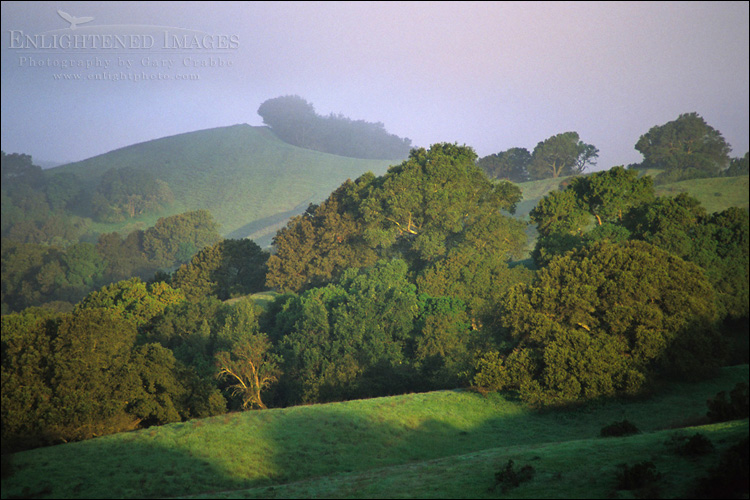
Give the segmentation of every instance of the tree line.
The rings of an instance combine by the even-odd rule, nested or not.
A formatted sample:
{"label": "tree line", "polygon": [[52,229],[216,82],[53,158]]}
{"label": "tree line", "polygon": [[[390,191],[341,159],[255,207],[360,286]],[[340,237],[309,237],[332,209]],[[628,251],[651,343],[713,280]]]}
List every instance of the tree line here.
{"label": "tree line", "polygon": [[[656,183],[661,184],[696,178],[748,175],[748,152],[742,157],[730,158],[731,148],[720,132],[712,127],[696,112],[681,114],[678,118],[663,125],[654,126],[636,142],[635,149],[643,155],[643,162],[629,165],[628,168],[641,170],[652,169],[661,170],[653,177]],[[588,167],[595,166],[599,151],[596,147],[579,140],[578,132],[566,132],[552,136],[541,142],[530,153],[526,148],[516,147],[480,158],[478,164],[490,178],[510,180],[517,183],[548,178],[555,178],[582,174]]]}
{"label": "tree line", "polygon": [[100,234],[94,243],[83,241],[64,246],[32,242],[22,242],[10,237],[3,239],[0,259],[2,263],[2,314],[19,311],[28,307],[45,305],[61,310],[68,310],[90,292],[104,285],[137,276],[147,281],[159,271],[171,269],[189,261],[198,250],[220,240],[218,225],[208,211],[199,210],[160,218],[152,228],[132,231],[124,237],[116,232]]}

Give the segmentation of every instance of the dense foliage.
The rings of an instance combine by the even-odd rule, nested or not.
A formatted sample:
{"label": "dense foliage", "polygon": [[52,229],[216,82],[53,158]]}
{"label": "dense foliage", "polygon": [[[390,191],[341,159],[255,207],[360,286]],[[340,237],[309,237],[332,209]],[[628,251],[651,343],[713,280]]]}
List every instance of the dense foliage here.
{"label": "dense foliage", "polygon": [[622,167],[614,167],[607,171],[572,179],[564,190],[551,192],[540,201],[530,214],[531,219],[536,222],[540,235],[532,255],[538,266],[545,266],[555,257],[575,248],[581,248],[604,240],[618,242],[633,240],[646,241],[703,268],[718,297],[717,305],[720,318],[738,319],[748,317],[750,298],[750,222],[747,211],[734,207],[709,215],[696,199],[684,193],[674,197],[655,197],[651,177],[639,177],[636,170],[626,170]]}
{"label": "dense foliage", "polygon": [[91,213],[95,219],[107,222],[118,222],[141,215],[147,212],[158,212],[166,208],[174,202],[174,196],[170,188],[164,181],[157,179],[146,170],[125,167],[118,169],[112,169],[103,174],[96,189],[91,198]]}
{"label": "dense foliage", "polygon": [[404,260],[380,261],[373,267],[360,270],[352,269],[334,283],[307,291],[301,295],[289,295],[280,299],[271,324],[271,337],[277,343],[285,376],[280,382],[276,403],[295,404],[389,395],[416,389],[424,390],[459,386],[466,381],[478,333],[471,331],[464,304],[457,299],[432,297],[418,294],[416,286],[409,282],[407,264]]}
{"label": "dense foliage", "polygon": [[316,113],[313,105],[297,95],[288,95],[267,100],[258,108],[258,114],[280,139],[296,146],[337,155],[367,159],[401,159],[407,156],[412,141],[407,138],[401,138],[386,131],[383,123],[373,123],[362,120],[352,120],[340,114],[331,114],[327,116],[321,116]]}
{"label": "dense foliage", "polygon": [[175,359],[172,351],[157,344],[138,341],[138,331],[169,304],[181,300],[178,294],[162,283],[147,287],[137,279],[92,294],[71,313],[59,314],[32,309],[2,317],[2,437],[4,446],[15,449],[88,438],[147,425],[160,424],[188,418],[206,416],[225,411],[225,403],[215,387]]}
{"label": "dense foliage", "polygon": [[189,263],[184,264],[174,272],[171,281],[172,286],[181,290],[189,300],[198,300],[210,296],[224,300],[261,291],[265,288],[266,264],[269,255],[251,240],[233,240],[225,239],[203,249],[193,256]]}
{"label": "dense foliage", "polygon": [[486,173],[488,177],[495,179],[504,179],[516,183],[527,182],[530,178],[529,167],[532,160],[532,154],[526,149],[517,147],[483,157],[477,161],[477,165]]}
{"label": "dense foliage", "polygon": [[588,167],[596,165],[599,151],[595,146],[581,141],[577,132],[570,131],[554,135],[543,141],[539,142],[531,154],[527,149],[515,147],[499,153],[486,156],[478,160],[477,164],[490,178],[506,180],[517,183],[534,180],[582,174]]}
{"label": "dense foliage", "polygon": [[123,238],[117,232],[100,235],[96,245],[84,242],[74,244],[65,248],[36,243],[21,243],[12,238],[2,238],[2,313],[22,310],[27,307],[46,305],[67,311],[87,294],[98,287],[134,276],[150,280],[158,270],[168,270],[173,267],[187,262],[199,249],[215,243],[220,239],[215,221],[207,211],[200,210],[158,219],[156,225],[146,230],[135,230]]}
{"label": "dense foliage", "polygon": [[340,276],[346,268],[372,264],[377,258],[397,256],[406,260],[412,272],[419,273],[449,258],[457,251],[498,255],[505,259],[520,255],[525,239],[522,223],[502,214],[501,210],[512,211],[521,197],[520,189],[507,182],[492,183],[475,164],[476,155],[471,148],[448,144],[435,144],[429,150],[413,149],[407,161],[393,167],[382,177],[366,174],[355,181],[345,183],[318,207],[313,206],[303,215],[291,220],[274,240],[275,252],[269,259],[267,284],[274,289],[298,292],[330,281]]}
{"label": "dense foliage", "polygon": [[477,385],[518,391],[523,398],[536,404],[555,404],[618,394],[634,394],[656,377],[666,375],[687,379],[697,379],[711,374],[723,360],[722,342],[715,328],[716,312],[714,291],[699,267],[644,242],[633,241],[623,244],[603,242],[572,252],[554,260],[537,274],[532,284],[515,286],[504,299],[500,313],[505,330],[500,356],[485,356],[476,379]]}
{"label": "dense foliage", "polygon": [[634,148],[644,156],[643,162],[636,167],[663,169],[663,173],[656,177],[657,182],[671,182],[682,179],[720,175],[729,165],[731,148],[720,132],[712,127],[696,112],[682,114],[675,120],[659,126],[654,126],[645,134],[640,137]]}

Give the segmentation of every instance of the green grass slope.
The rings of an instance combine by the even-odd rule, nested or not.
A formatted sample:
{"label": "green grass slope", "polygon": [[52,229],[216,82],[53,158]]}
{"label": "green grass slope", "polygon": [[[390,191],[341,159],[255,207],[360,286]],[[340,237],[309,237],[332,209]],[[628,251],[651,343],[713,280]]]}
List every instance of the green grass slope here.
{"label": "green grass slope", "polygon": [[675,196],[681,193],[685,192],[698,199],[705,208],[708,213],[719,212],[733,206],[746,209],[750,208],[750,185],[748,176],[738,176],[736,177],[724,177],[688,180],[662,185],[655,188],[656,194],[662,196]]}
{"label": "green grass slope", "polygon": [[[748,176],[738,176],[736,177],[721,177],[689,180],[655,186],[655,195],[660,196],[676,196],[681,193],[685,192],[698,199],[709,213],[719,212],[733,206],[748,209],[750,205],[750,189]],[[555,179],[545,179],[519,183],[523,196],[522,201],[518,204],[515,215],[528,220],[528,214],[534,208],[541,198],[551,191],[558,189],[560,184],[568,177]]]}
{"label": "green grass slope", "polygon": [[[617,475],[622,464],[632,465],[649,460],[663,477],[658,483],[660,493],[666,498],[684,498],[695,486],[696,480],[706,475],[706,470],[714,466],[720,453],[748,435],[748,419],[674,430],[657,431],[623,438],[595,438],[529,445],[506,446],[439,459],[376,469],[361,473],[340,474],[282,485],[199,495],[192,498],[500,498],[628,498],[633,492],[617,491]],[[697,433],[704,435],[714,444],[716,451],[704,457],[684,457],[674,453],[673,437],[689,437]],[[509,462],[513,461],[515,471],[527,465],[534,468],[533,479],[507,491],[495,482],[495,474]]]}
{"label": "green grass slope", "polygon": [[221,225],[220,231],[225,237],[238,238],[249,237],[266,247],[279,228],[292,216],[303,212],[310,203],[319,203],[347,179],[354,179],[369,171],[381,176],[394,161],[353,159],[299,148],[279,140],[269,129],[242,124],[187,133],[136,144],[82,161],[47,170],[48,175],[60,172],[73,172],[84,182],[87,189],[94,189],[101,175],[111,168],[131,167],[145,169],[168,184],[175,196],[175,203],[167,212],[129,221],[127,225],[96,225],[95,229],[100,232],[152,225],[157,217],[198,209],[208,209]]}
{"label": "green grass slope", "polygon": [[[539,472],[538,480],[523,487],[524,496],[539,498],[602,498],[602,488],[610,488],[616,463],[663,459],[658,468],[676,468],[660,444],[681,427],[705,423],[706,400],[748,378],[748,365],[724,368],[718,378],[698,384],[679,383],[667,386],[651,397],[627,401],[620,400],[602,401],[573,409],[539,412],[496,394],[486,397],[466,391],[446,391],[231,414],[18,453],[11,458],[12,475],[2,481],[2,498],[24,497],[55,498],[145,498],[199,495],[213,497],[380,497],[389,498],[422,497],[470,498],[497,495],[497,491],[490,492],[496,470],[511,458],[521,466],[531,462]],[[643,434],[629,438],[598,438],[601,427],[625,419],[635,423]],[[726,424],[704,428],[718,444],[729,446],[729,436],[747,435],[747,419],[737,424]],[[545,491],[540,485],[556,486]]]}

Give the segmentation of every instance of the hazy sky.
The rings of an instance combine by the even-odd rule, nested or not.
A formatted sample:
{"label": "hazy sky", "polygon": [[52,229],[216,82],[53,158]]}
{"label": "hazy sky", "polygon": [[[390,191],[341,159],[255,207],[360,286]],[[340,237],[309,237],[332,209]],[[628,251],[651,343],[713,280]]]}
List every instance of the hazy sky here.
{"label": "hazy sky", "polygon": [[[642,160],[634,146],[640,135],[687,112],[697,112],[733,146],[732,156],[742,156],[748,149],[750,47],[748,2],[552,2],[548,3],[506,2],[355,2],[291,3],[281,2],[2,2],[2,151],[29,154],[37,161],[76,161],[132,144],[190,131],[242,123],[262,125],[256,109],[267,99],[295,93],[312,103],[319,114],[341,113],[351,118],[383,123],[389,132],[411,139],[415,147],[450,141],[472,146],[481,157],[517,146],[529,149],[553,134],[572,130],[601,150],[597,170]],[[57,10],[79,18],[94,18],[74,25],[65,20]]]}

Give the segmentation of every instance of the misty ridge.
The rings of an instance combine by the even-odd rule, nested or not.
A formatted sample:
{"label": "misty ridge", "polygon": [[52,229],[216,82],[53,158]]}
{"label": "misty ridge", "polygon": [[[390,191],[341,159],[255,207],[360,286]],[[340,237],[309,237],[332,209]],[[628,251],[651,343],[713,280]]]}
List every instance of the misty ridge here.
{"label": "misty ridge", "polygon": [[386,131],[383,123],[373,123],[362,120],[353,120],[341,114],[319,115],[315,112],[313,105],[297,95],[290,95],[267,100],[261,104],[258,113],[277,136],[286,142],[300,147],[332,154],[356,158],[396,160],[406,158],[411,148],[411,139],[401,138]]}

